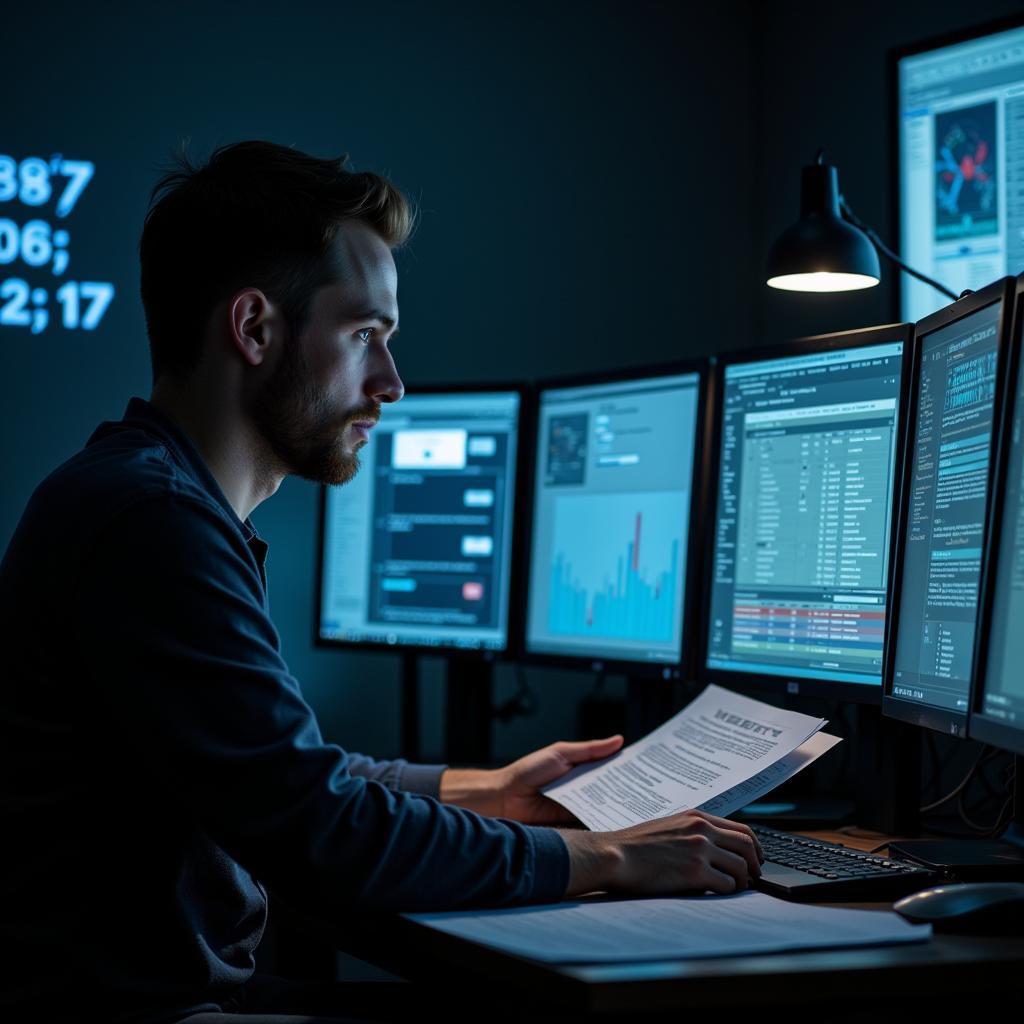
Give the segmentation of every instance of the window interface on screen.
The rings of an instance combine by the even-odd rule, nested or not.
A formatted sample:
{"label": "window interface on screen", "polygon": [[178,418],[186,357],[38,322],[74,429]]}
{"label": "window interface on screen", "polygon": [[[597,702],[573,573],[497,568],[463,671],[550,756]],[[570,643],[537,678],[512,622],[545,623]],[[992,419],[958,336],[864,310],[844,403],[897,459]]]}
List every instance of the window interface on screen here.
{"label": "window interface on screen", "polygon": [[1024,616],[1024,478],[1024,360],[1022,358],[1014,391],[1005,487],[1002,497],[1002,520],[998,559],[995,568],[994,592],[982,705],[982,713],[1007,725],[1024,730]]}
{"label": "window interface on screen", "polygon": [[350,483],[328,489],[325,510],[320,630],[321,638],[347,641],[502,650],[506,648],[516,455],[520,397],[515,391],[408,395],[397,406],[387,407],[360,455],[362,467]]}
{"label": "window interface on screen", "polygon": [[894,342],[725,366],[707,661],[710,669],[880,685],[881,677],[901,378],[904,342]]}
{"label": "window interface on screen", "polygon": [[690,507],[692,493],[700,377],[693,373],[544,391],[540,401],[527,625],[527,648],[532,651],[592,658],[671,663],[680,661]]}
{"label": "window interface on screen", "polygon": [[[1024,271],[1024,31],[1021,27],[900,59],[898,74],[901,254],[909,265],[937,279],[958,294],[968,288],[975,290],[999,277]],[[917,321],[949,301],[928,285],[902,275],[902,320]]]}
{"label": "window interface on screen", "polygon": [[905,522],[902,529],[903,558],[892,694],[900,699],[967,714],[985,523],[998,359],[998,328],[1001,306],[998,302],[920,338],[920,374],[917,382],[917,415],[910,431],[912,462]]}

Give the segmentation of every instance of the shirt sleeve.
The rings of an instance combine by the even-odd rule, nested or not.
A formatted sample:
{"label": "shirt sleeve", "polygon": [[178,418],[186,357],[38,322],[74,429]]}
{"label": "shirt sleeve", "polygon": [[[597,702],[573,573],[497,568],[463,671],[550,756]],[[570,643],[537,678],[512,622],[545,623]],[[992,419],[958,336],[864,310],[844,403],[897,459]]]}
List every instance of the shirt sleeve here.
{"label": "shirt sleeve", "polygon": [[441,776],[448,766],[444,765],[413,764],[403,759],[387,760],[377,760],[365,755],[349,752],[348,757],[349,770],[352,775],[377,781],[392,789],[429,796],[439,799]]}
{"label": "shirt sleeve", "polygon": [[[100,536],[81,570],[75,597],[76,637],[90,684],[106,707],[129,762],[152,775],[154,800],[172,800],[187,807],[199,825],[239,863],[286,898],[319,914],[343,908],[407,910],[509,905],[562,899],[569,880],[568,850],[557,831],[481,816],[426,796],[397,791],[365,775],[374,769],[363,760],[356,775],[345,751],[323,740],[316,719],[281,657],[279,637],[268,616],[258,567],[240,532],[217,507],[189,497],[161,495],[136,501]],[[410,765],[400,771],[396,782],[408,781]]]}

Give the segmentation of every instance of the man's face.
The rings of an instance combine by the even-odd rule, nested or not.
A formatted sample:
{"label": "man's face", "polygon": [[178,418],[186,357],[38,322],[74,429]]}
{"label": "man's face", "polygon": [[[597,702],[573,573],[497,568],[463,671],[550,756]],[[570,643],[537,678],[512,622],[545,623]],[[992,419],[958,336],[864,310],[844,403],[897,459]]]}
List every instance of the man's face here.
{"label": "man's face", "polygon": [[398,401],[405,392],[387,344],[397,331],[397,272],[389,247],[371,228],[359,221],[343,222],[333,243],[341,280],[318,289],[312,301],[308,322],[299,337],[286,337],[269,376],[255,397],[251,412],[258,428],[288,472],[316,482],[339,485],[351,479],[359,469],[358,453],[379,417],[381,403]]}

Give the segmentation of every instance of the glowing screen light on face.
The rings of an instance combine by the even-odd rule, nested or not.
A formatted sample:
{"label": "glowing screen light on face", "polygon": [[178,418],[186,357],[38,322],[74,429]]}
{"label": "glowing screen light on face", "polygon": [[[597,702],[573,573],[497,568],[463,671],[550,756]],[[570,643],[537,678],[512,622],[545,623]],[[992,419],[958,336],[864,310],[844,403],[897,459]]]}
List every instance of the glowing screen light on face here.
{"label": "glowing screen light on face", "polygon": [[111,282],[72,279],[72,234],[67,223],[95,174],[94,163],[54,154],[48,159],[35,156],[17,157],[0,154],[0,329],[15,329],[38,335],[52,325],[68,330],[94,331],[101,322],[116,293]]}

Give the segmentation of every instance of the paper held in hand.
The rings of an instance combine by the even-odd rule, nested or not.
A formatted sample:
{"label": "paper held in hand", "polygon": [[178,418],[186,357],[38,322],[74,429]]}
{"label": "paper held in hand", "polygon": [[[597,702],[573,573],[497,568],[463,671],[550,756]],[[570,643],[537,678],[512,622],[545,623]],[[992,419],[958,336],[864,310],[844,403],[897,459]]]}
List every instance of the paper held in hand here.
{"label": "paper held in hand", "polygon": [[839,742],[839,738],[820,732],[827,720],[777,708],[711,684],[689,705],[649,735],[602,762],[579,766],[542,792],[565,807],[593,831],[612,831],[685,810],[698,808],[724,817],[770,791]]}

